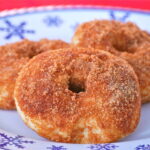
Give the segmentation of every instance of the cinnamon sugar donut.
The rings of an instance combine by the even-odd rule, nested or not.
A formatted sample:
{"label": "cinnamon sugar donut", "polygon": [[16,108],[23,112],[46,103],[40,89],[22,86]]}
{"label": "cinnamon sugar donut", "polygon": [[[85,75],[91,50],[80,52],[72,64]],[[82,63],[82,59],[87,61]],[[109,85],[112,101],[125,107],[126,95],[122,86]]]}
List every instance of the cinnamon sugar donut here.
{"label": "cinnamon sugar donut", "polygon": [[13,98],[13,93],[16,79],[18,75],[18,73],[21,69],[29,60],[29,59],[38,54],[45,51],[50,50],[66,47],[68,46],[68,44],[62,41],[58,40],[50,40],[44,39],[38,42],[35,42],[27,40],[23,40],[23,41],[11,44],[9,44],[0,47],[0,108],[3,109],[15,109],[15,104]]}
{"label": "cinnamon sugar donut", "polygon": [[144,103],[150,101],[150,35],[146,32],[141,30],[134,24],[130,22],[126,23],[122,23],[117,21],[99,20],[94,20],[96,21],[87,22],[80,25],[77,29],[75,33],[72,41],[73,45],[79,46],[82,47],[90,47],[99,49],[103,49],[123,58],[129,62],[131,64],[135,71],[138,76],[138,77],[140,84],[141,93],[142,99],[142,103]]}
{"label": "cinnamon sugar donut", "polygon": [[139,91],[139,87],[137,78],[131,66],[125,61],[105,51],[97,51],[92,49],[72,48],[58,50],[51,52],[45,52],[31,59],[21,71],[17,80],[14,95],[17,109],[21,117],[28,126],[34,130],[40,135],[54,141],[72,143],[103,143],[116,141],[128,135],[133,132],[137,125],[139,120],[141,101]]}

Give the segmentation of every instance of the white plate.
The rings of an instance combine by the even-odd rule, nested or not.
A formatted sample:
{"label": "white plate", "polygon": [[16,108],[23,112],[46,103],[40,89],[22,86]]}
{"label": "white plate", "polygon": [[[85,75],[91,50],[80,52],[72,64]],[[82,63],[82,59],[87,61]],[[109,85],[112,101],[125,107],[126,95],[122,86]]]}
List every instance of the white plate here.
{"label": "white plate", "polygon": [[[56,39],[60,39],[64,40],[68,42],[70,41],[76,27],[80,23],[91,20],[96,19],[113,19],[118,20],[124,22],[130,21],[134,22],[138,25],[145,30],[150,31],[150,12],[146,12],[131,10],[109,8],[95,7],[70,7],[64,7],[43,7],[26,9],[16,10],[5,12],[0,13],[0,45],[8,43],[17,41],[21,39],[26,38],[33,40],[38,40],[42,38]],[[150,121],[149,117],[150,113],[150,104],[146,104],[142,106],[142,113],[140,123],[138,127],[134,133],[123,139],[117,143],[109,144],[68,144],[51,142],[39,136],[25,125],[18,115],[16,111],[8,111],[0,110],[0,150],[16,150],[20,149],[31,150],[48,150],[46,149],[55,150],[150,150]]]}

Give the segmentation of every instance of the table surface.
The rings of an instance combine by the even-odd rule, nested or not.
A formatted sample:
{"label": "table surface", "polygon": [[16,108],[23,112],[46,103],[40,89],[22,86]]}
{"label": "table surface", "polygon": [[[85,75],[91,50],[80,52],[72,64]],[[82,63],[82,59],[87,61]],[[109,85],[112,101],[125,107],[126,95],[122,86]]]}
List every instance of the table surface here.
{"label": "table surface", "polygon": [[150,11],[150,0],[71,0],[73,1],[69,0],[0,0],[0,11],[5,10],[13,9],[18,8],[34,7],[37,6],[54,5],[96,5],[107,6],[124,7],[128,8],[141,9]]}

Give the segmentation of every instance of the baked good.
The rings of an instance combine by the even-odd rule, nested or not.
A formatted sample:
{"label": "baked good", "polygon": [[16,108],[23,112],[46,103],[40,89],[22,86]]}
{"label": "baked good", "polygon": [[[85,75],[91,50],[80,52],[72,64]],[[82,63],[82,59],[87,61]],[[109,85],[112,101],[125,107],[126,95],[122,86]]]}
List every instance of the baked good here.
{"label": "baked good", "polygon": [[20,42],[17,42],[12,44],[8,44],[0,47],[0,78],[0,109],[15,109],[15,105],[13,97],[13,95],[15,84],[16,79],[18,76],[18,74],[22,67],[34,56],[45,51],[58,49],[59,48],[67,47],[70,45],[69,44],[60,40],[51,40],[43,39],[38,42],[34,42],[29,40],[24,40]]}
{"label": "baked good", "polygon": [[74,35],[72,40],[72,44],[76,46],[81,47],[95,48],[101,50],[105,50],[110,52],[115,55],[127,60],[134,69],[139,79],[142,102],[143,103],[150,101],[150,35],[146,32],[142,30],[137,26],[131,22],[123,23],[117,21],[101,20],[96,20],[88,22],[87,22],[80,25],[77,29]]}
{"label": "baked good", "polygon": [[128,135],[134,131],[138,123],[140,114],[141,101],[137,77],[131,66],[124,60],[107,52],[85,48],[78,48],[72,47],[60,50],[45,52],[36,56],[29,61],[21,71],[17,80],[14,95],[18,112],[26,124],[40,135],[54,141],[70,143],[104,143],[116,141]]}

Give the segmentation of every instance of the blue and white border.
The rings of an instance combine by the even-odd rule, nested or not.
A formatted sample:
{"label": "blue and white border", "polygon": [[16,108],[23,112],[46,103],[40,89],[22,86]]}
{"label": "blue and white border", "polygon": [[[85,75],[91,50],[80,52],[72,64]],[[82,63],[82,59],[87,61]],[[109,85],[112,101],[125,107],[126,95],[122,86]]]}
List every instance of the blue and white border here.
{"label": "blue and white border", "polygon": [[0,130],[0,150],[18,150],[22,149],[27,150],[150,150],[150,139],[139,140],[135,141],[125,142],[116,143],[104,144],[69,144],[52,142],[42,141],[35,140],[23,137],[23,136],[18,135],[14,135],[2,130]]}
{"label": "blue and white border", "polygon": [[[142,27],[143,21],[143,15],[145,20],[149,20],[150,12],[150,11],[144,11],[128,9],[115,8],[111,7],[89,6],[84,7],[82,6],[55,6],[57,7],[51,6],[47,6],[45,7],[36,7],[31,8],[6,11],[1,12],[0,15],[0,31],[1,35],[0,38],[1,42],[0,45],[5,43],[8,42],[14,42],[21,39],[28,38],[32,40],[39,40],[36,38],[42,35],[41,30],[42,29],[40,29],[32,23],[34,18],[31,20],[27,19],[23,20],[24,17],[30,15],[30,16],[44,14],[48,16],[44,16],[41,20],[39,19],[36,20],[38,25],[43,27],[45,31],[43,32],[47,34],[48,38],[49,36],[48,33],[52,32],[52,26],[55,31],[58,30],[58,32],[54,32],[55,34],[59,32],[59,30],[62,34],[62,31],[66,30],[66,26],[68,28],[66,32],[70,34],[67,39],[65,39],[68,43],[70,39],[70,38],[78,24],[82,23],[83,22],[91,20],[90,17],[88,20],[87,16],[81,18],[78,20],[74,15],[73,18],[77,21],[66,21],[66,18],[62,18],[61,12],[62,13],[67,13],[71,14],[73,12],[79,12],[83,13],[83,11],[88,12],[99,12],[99,15],[94,19],[107,19],[116,20],[124,22],[133,20],[132,21],[136,20],[137,24]],[[150,24],[150,21],[147,21],[144,27],[145,30],[149,29],[150,31],[148,24]],[[64,38],[61,34],[54,36],[56,38],[64,39]],[[47,15],[51,13],[55,14],[59,12],[59,16],[55,15]],[[100,15],[104,13],[105,14],[104,16]],[[47,38],[44,34],[43,37]],[[141,17],[138,19],[136,18]],[[17,18],[17,20],[14,19]],[[117,15],[120,14],[122,15]],[[43,25],[45,24],[46,26]],[[6,42],[4,41],[7,40]]]}
{"label": "blue and white border", "polygon": [[124,11],[128,11],[141,14],[145,14],[150,15],[150,10],[135,9],[118,7],[106,6],[101,6],[85,5],[86,6],[80,5],[74,5],[76,6],[70,5],[61,5],[55,6],[49,5],[51,6],[41,6],[37,7],[23,8],[18,9],[6,10],[0,12],[0,17],[10,16],[18,14],[18,15],[20,14],[38,12],[44,11],[59,10],[66,9],[64,10],[69,9],[67,10],[72,9],[98,9],[111,10]]}

